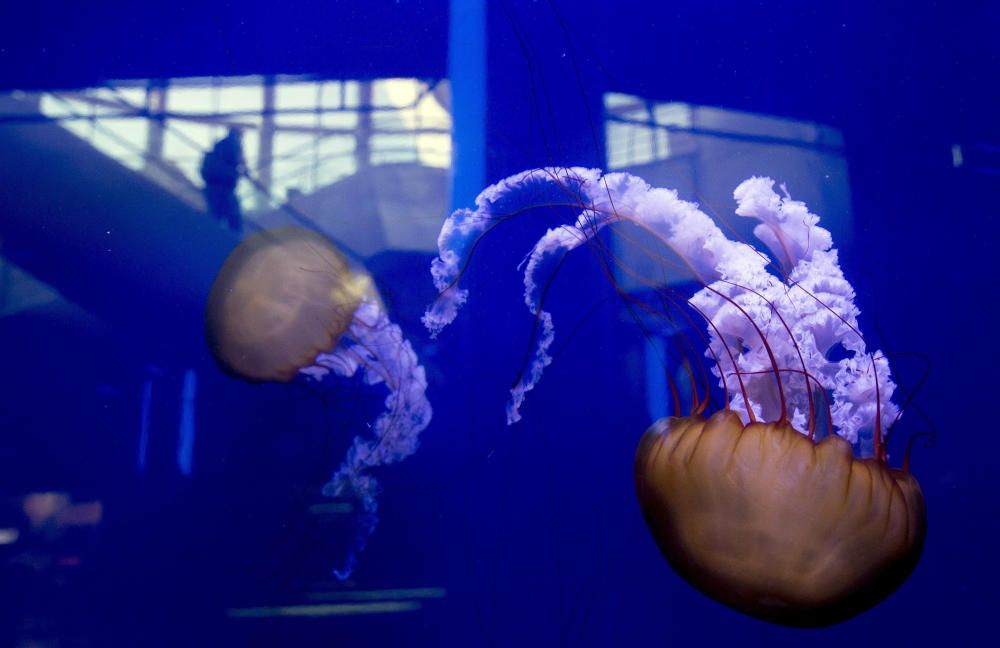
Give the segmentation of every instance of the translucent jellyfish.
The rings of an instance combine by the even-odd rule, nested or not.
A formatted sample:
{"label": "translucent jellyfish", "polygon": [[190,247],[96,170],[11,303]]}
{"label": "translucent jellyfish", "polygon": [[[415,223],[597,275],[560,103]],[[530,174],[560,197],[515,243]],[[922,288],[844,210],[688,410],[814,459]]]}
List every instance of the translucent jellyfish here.
{"label": "translucent jellyfish", "polygon": [[243,241],[229,256],[214,281],[206,309],[206,339],[219,365],[233,375],[251,381],[290,381],[298,377],[318,381],[330,374],[351,378],[360,370],[367,385],[386,385],[385,409],[372,424],[370,436],[356,436],[345,459],[322,490],[327,497],[354,497],[361,507],[361,527],[344,566],[334,572],[340,578],[348,577],[376,524],[378,484],[370,472],[372,468],[402,460],[417,450],[419,433],[429,424],[433,412],[425,394],[427,384],[424,370],[398,325],[392,323],[381,305],[368,274],[352,268],[336,247],[323,237],[302,227],[282,227],[256,233]]}
{"label": "translucent jellyfish", "polygon": [[[843,276],[830,234],[803,203],[777,194],[770,178],[750,178],[735,189],[736,214],[760,221],[754,231],[771,256],[745,242],[729,240],[711,218],[669,189],[653,188],[633,175],[580,168],[546,168],[525,171],[487,188],[477,197],[475,209],[459,209],[444,222],[432,275],[440,294],[423,319],[434,336],[453,320],[470,295],[460,285],[461,273],[479,237],[513,214],[505,209],[519,195],[534,196],[539,188],[554,187],[579,214],[574,222],[549,229],[528,253],[524,267],[524,302],[540,327],[530,365],[512,389],[507,409],[508,424],[518,421],[525,397],[538,383],[551,358],[548,351],[556,335],[552,316],[542,306],[543,288],[565,255],[591,241],[605,255],[596,237],[607,226],[654,241],[660,249],[643,246],[643,254],[700,286],[693,294],[684,294],[654,277],[631,273],[654,296],[639,305],[668,322],[682,316],[703,324],[701,339],[717,386],[699,373],[689,357],[682,362],[693,397],[689,414],[656,421],[639,442],[634,474],[640,505],[661,552],[680,574],[709,596],[753,616],[788,625],[824,625],[841,621],[877,603],[904,582],[920,557],[925,530],[925,509],[920,487],[908,470],[908,456],[899,470],[888,466],[887,434],[902,412],[891,400],[895,387],[885,355],[869,351],[859,330],[853,288]],[[720,411],[705,419],[714,388],[723,395]],[[672,386],[675,413],[683,409],[676,384]]]}

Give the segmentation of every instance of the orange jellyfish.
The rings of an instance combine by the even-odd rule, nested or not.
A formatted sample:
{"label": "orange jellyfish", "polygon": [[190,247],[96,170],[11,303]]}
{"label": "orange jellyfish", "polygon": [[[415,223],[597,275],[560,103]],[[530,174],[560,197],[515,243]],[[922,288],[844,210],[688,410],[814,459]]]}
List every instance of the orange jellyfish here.
{"label": "orange jellyfish", "polygon": [[206,336],[209,347],[220,366],[232,374],[251,381],[291,381],[303,367],[309,367],[318,354],[333,348],[348,329],[354,314],[371,285],[367,275],[352,271],[345,256],[324,237],[308,229],[292,226],[261,231],[246,238],[228,257],[219,272],[213,285],[206,310]]}
{"label": "orange jellyfish", "polygon": [[712,598],[758,618],[793,626],[822,626],[847,619],[868,608],[894,591],[909,575],[920,556],[925,530],[923,497],[916,479],[905,469],[896,471],[877,459],[856,460],[849,443],[834,434],[817,443],[785,422],[744,424],[733,411],[721,411],[706,419],[699,416],[666,419],[656,422],[643,437],[636,456],[635,477],[640,505],[659,548],[677,572]]}
{"label": "orange jellyfish", "polygon": [[[771,253],[771,257],[746,243],[728,239],[711,218],[670,190],[654,188],[630,174],[578,168],[546,168],[526,171],[489,187],[477,197],[475,209],[456,210],[444,223],[431,273],[440,294],[423,319],[434,336],[453,320],[469,294],[458,281],[479,236],[525,207],[506,208],[521,191],[535,199],[540,188],[553,187],[579,212],[576,222],[549,229],[529,252],[524,265],[524,300],[537,325],[534,357],[512,390],[507,412],[508,423],[519,421],[521,406],[551,360],[548,352],[555,335],[552,315],[543,309],[544,279],[570,251],[590,242],[612,263],[597,234],[607,226],[639,245],[644,256],[670,266],[644,276],[633,268],[621,268],[653,296],[644,300],[619,289],[631,307],[673,323],[681,317],[707,325],[700,337],[723,397],[721,409],[707,419],[710,381],[685,354],[682,365],[691,385],[691,415],[656,421],[640,441],[633,472],[640,506],[658,547],[679,574],[710,597],[757,618],[793,626],[820,626],[842,621],[876,604],[903,583],[919,560],[925,532],[925,510],[921,491],[905,460],[900,470],[888,467],[887,434],[902,412],[891,400],[895,387],[884,353],[869,353],[859,329],[853,289],[843,275],[831,236],[802,202],[777,195],[769,178],[750,178],[735,189],[736,214],[759,221],[753,232]],[[691,295],[665,285],[662,276],[680,272],[701,288]],[[682,411],[680,390],[671,382],[674,411]]]}
{"label": "orange jellyfish", "polygon": [[419,433],[428,426],[433,412],[425,395],[427,384],[424,370],[398,325],[392,323],[377,297],[372,281],[365,272],[351,267],[344,255],[326,238],[310,230],[292,226],[261,231],[246,238],[227,258],[214,281],[206,308],[206,340],[218,364],[231,375],[250,381],[322,380],[331,375],[350,377],[362,370],[366,384],[387,386],[385,409],[373,423],[369,435],[356,437],[343,462],[323,488],[325,496],[354,498],[360,503],[361,527],[343,567],[333,571],[338,578],[348,578],[376,523],[378,484],[370,472],[372,468],[404,459],[417,450]]}

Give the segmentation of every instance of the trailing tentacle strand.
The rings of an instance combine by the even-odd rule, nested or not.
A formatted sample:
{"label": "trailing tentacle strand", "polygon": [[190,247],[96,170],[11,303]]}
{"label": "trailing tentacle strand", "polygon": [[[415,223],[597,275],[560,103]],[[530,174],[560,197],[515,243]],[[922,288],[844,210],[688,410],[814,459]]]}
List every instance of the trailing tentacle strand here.
{"label": "trailing tentacle strand", "polygon": [[[458,286],[462,268],[480,237],[505,218],[523,210],[498,214],[494,208],[534,186],[561,189],[566,197],[564,205],[580,209],[576,222],[549,229],[530,250],[524,265],[524,303],[539,325],[529,366],[512,390],[507,410],[508,423],[517,422],[526,393],[536,386],[551,358],[548,352],[555,335],[552,315],[542,308],[547,280],[565,255],[589,242],[607,225],[621,223],[636,226],[655,237],[679,259],[681,268],[704,287],[688,300],[693,309],[708,321],[708,356],[716,362],[713,371],[727,395],[730,408],[746,422],[789,420],[796,430],[809,434],[815,421],[814,387],[829,395],[829,418],[837,434],[856,444],[864,435],[882,435],[900,412],[890,400],[895,387],[884,354],[869,354],[858,328],[854,289],[842,274],[831,236],[805,204],[774,192],[774,180],[755,176],[741,183],[734,192],[737,214],[760,221],[753,231],[773,255],[775,263],[746,243],[730,240],[697,205],[680,199],[676,191],[652,187],[634,175],[579,168],[544,168],[522,172],[487,188],[477,197],[475,210],[457,210],[445,222],[439,240],[439,257],[432,263],[432,274],[440,295],[424,316],[424,323],[434,336],[452,321],[469,294]],[[846,356],[835,360],[828,357],[839,345]],[[741,377],[727,383],[726,376]],[[871,445],[881,448],[881,438]]]}

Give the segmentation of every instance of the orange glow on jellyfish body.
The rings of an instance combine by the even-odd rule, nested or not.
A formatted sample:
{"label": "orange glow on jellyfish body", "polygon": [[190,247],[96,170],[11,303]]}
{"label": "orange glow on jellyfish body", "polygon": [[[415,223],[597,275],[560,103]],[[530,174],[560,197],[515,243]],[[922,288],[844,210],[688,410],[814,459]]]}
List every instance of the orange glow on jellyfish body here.
{"label": "orange glow on jellyfish body", "polygon": [[906,580],[920,557],[925,531],[925,508],[920,487],[910,472],[891,469],[879,461],[855,459],[849,443],[834,434],[817,443],[785,423],[744,425],[732,411],[721,411],[709,418],[689,417],[660,420],[645,433],[635,459],[635,480],[640,506],[657,545],[678,573],[712,598],[746,613],[772,622],[796,626],[822,626],[848,619],[882,600]]}
{"label": "orange glow on jellyfish body", "polygon": [[366,276],[352,270],[343,254],[325,237],[301,227],[281,227],[256,233],[246,238],[227,258],[213,285],[206,310],[206,336],[209,347],[221,367],[231,374],[247,380],[288,382],[303,368],[310,366],[318,354],[332,349],[351,326],[353,316],[370,284]]}
{"label": "orange glow on jellyfish body", "polygon": [[[787,625],[814,626],[838,622],[869,608],[896,589],[909,576],[921,553],[926,524],[923,495],[909,471],[889,468],[885,451],[888,432],[901,413],[891,400],[895,387],[885,355],[869,351],[860,331],[854,291],[841,270],[831,236],[802,202],[775,193],[772,179],[753,177],[736,187],[737,215],[758,220],[753,234],[771,251],[769,256],[745,242],[730,240],[708,215],[670,190],[654,188],[631,174],[574,168],[528,170],[485,189],[472,209],[458,210],[444,223],[432,274],[440,295],[423,320],[434,336],[455,318],[468,293],[460,285],[461,273],[479,237],[512,215],[496,208],[519,191],[545,184],[560,189],[579,214],[575,222],[549,229],[529,252],[524,265],[524,302],[538,324],[533,359],[511,391],[507,422],[517,422],[526,394],[536,386],[547,364],[555,332],[552,315],[544,309],[545,267],[589,242],[602,254],[597,233],[611,226],[627,240],[653,241],[664,252],[643,250],[691,279],[701,288],[691,296],[623,268],[658,299],[638,306],[667,323],[680,316],[701,325],[700,339],[722,398],[722,408],[705,419],[711,396],[708,375],[699,376],[691,357],[682,359],[692,390],[690,415],[656,421],[639,443],[634,476],[640,506],[659,549],[679,574],[712,598],[758,618]],[[683,408],[676,388],[671,390],[676,412]],[[855,458],[852,443],[864,458]]]}

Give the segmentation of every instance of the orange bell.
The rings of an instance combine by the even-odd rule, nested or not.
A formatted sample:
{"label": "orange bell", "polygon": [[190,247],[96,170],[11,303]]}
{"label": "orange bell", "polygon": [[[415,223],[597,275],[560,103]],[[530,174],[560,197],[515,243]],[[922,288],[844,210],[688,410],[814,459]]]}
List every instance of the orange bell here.
{"label": "orange bell", "polygon": [[909,471],[892,469],[876,459],[855,459],[849,442],[832,434],[817,443],[785,423],[744,425],[735,413],[723,410],[707,419],[699,416],[662,419],[649,428],[641,440],[635,460],[635,478],[639,502],[653,536],[667,560],[691,584],[718,601],[760,619],[791,626],[822,626],[840,622],[865,610],[892,593],[909,575],[919,559],[925,535],[925,505],[920,487]]}

